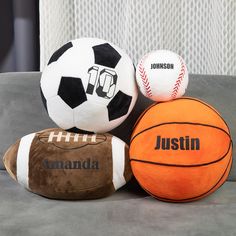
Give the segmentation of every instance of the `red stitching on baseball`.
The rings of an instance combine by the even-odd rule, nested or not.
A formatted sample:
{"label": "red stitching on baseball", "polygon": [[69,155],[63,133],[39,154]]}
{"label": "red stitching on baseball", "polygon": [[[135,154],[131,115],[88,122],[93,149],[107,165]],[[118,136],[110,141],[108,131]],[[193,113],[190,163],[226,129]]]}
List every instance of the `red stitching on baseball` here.
{"label": "red stitching on baseball", "polygon": [[148,55],[146,55],[141,61],[139,64],[139,73],[142,80],[143,85],[145,89],[145,94],[146,92],[147,97],[151,98],[152,96],[151,88],[149,83],[147,75],[143,65],[145,60],[146,59]]}
{"label": "red stitching on baseball", "polygon": [[178,79],[177,79],[175,84],[171,95],[172,99],[175,99],[178,93],[179,89],[180,86],[184,77],[186,70],[185,72],[185,67],[183,59],[180,57],[179,57],[181,64],[181,68],[179,76],[178,74]]}

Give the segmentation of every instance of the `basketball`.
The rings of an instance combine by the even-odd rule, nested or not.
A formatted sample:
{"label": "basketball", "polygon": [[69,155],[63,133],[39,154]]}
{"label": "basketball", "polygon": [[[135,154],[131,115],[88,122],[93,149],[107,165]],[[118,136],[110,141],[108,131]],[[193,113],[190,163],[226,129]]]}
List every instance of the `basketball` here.
{"label": "basketball", "polygon": [[135,125],[132,134],[130,148],[130,157],[132,170],[137,180],[144,190],[154,197],[160,200],[172,202],[187,202],[197,200],[209,195],[219,188],[226,180],[229,174],[232,163],[232,149],[233,147],[229,129],[226,123],[221,116],[213,107],[202,101],[192,98],[185,97],[166,102],[156,103],[144,111]]}
{"label": "basketball", "polygon": [[184,95],[188,85],[188,73],[186,64],[183,58],[177,54],[171,51],[167,50],[156,50],[158,51],[153,51],[143,56],[140,60],[137,66],[136,73],[136,79],[139,89],[143,95],[150,99],[154,101],[167,101],[178,98]]}

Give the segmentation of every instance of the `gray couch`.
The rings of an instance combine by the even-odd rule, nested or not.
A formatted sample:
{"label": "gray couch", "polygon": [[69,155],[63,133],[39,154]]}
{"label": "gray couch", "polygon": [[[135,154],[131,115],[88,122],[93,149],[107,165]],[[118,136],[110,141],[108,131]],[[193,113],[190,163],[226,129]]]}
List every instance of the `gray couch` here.
{"label": "gray couch", "polygon": [[[236,236],[236,181],[236,166],[234,165],[228,180],[222,187],[210,196],[195,202],[179,204],[160,202],[147,195],[134,180],[111,196],[103,199],[88,201],[60,201],[47,199],[26,191],[10,177],[4,169],[0,160],[0,236],[13,236],[64,235],[80,235],[84,236],[99,235],[137,235],[185,236],[216,235]],[[19,138],[28,133],[55,126],[48,117],[42,105],[39,90],[40,73],[12,73],[0,74],[0,157],[5,152],[7,148]],[[236,77],[209,76],[191,75],[187,94],[204,100],[218,109],[229,124],[234,142],[236,141]],[[140,95],[134,110],[125,123],[112,132],[128,143],[132,126],[138,116],[151,102]],[[236,154],[234,149],[234,159]]]}

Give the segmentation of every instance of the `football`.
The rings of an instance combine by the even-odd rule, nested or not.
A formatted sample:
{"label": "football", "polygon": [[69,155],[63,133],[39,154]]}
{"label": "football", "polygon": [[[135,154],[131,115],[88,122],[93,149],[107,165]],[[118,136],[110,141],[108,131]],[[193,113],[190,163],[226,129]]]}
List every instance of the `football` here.
{"label": "football", "polygon": [[49,198],[74,200],[79,199],[92,199],[106,197],[128,182],[132,176],[132,174],[129,162],[128,147],[123,141],[116,137],[109,134],[85,134],[71,133],[57,128],[55,129],[48,129],[27,135],[20,139],[8,149],[3,158],[6,169],[11,176],[13,178],[27,189],[35,193]]}
{"label": "football", "polygon": [[123,50],[109,42],[101,39],[93,38],[80,38],[67,43],[55,52],[50,59],[42,74],[40,85],[42,98],[44,104],[51,119],[60,127],[68,131],[77,132],[85,131],[102,133],[110,131],[122,123],[127,117],[134,106],[137,99],[137,88],[135,80],[135,69],[131,59]]}

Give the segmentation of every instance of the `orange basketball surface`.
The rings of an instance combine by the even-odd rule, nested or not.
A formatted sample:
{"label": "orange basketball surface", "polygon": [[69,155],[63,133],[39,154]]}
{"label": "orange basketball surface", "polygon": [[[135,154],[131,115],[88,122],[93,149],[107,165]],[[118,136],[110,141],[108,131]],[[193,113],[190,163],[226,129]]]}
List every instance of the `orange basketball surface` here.
{"label": "orange basketball surface", "polygon": [[228,126],[218,112],[211,106],[199,100],[192,98],[181,98],[172,101],[154,104],[150,107],[141,115],[134,128],[131,140],[130,151],[131,164],[134,175],[140,184],[148,193],[157,198],[165,201],[182,202],[196,200],[208,195],[213,192],[223,184],[227,178],[232,164],[232,143]]}

